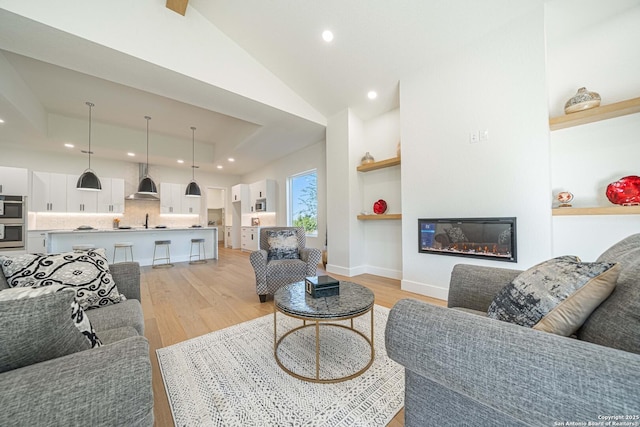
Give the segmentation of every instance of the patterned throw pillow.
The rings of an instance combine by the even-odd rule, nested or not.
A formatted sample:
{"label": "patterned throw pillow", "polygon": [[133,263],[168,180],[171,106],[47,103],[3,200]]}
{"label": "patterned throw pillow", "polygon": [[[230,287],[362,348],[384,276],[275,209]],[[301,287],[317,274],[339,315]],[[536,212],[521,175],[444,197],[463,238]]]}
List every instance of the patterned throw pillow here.
{"label": "patterned throw pillow", "polygon": [[0,256],[0,264],[9,287],[37,287],[60,284],[75,290],[78,302],[83,309],[98,308],[107,305],[118,303],[127,299],[118,290],[109,270],[105,249],[101,248],[89,251],[54,254],[28,254],[17,256]]}
{"label": "patterned throw pillow", "polygon": [[620,264],[597,262],[587,263],[581,262],[577,256],[562,256],[541,263],[523,272],[497,294],[488,310],[488,317],[564,336],[572,335],[589,316],[614,290],[620,269]]}
{"label": "patterned throw pillow", "polygon": [[293,259],[299,259],[297,235],[294,230],[266,230],[268,246],[268,260]]}
{"label": "patterned throw pillow", "polygon": [[462,229],[459,227],[453,227],[445,229],[445,233],[446,233],[451,243],[467,242],[468,240]]}
{"label": "patterned throw pillow", "polygon": [[74,325],[89,341],[91,348],[100,347],[102,344],[95,332],[88,318],[79,304],[73,290],[63,285],[52,285],[41,287],[20,287],[8,289],[0,291],[0,301],[9,301],[33,298],[43,295],[51,294],[62,291],[74,294],[74,297],[71,303],[71,319]]}

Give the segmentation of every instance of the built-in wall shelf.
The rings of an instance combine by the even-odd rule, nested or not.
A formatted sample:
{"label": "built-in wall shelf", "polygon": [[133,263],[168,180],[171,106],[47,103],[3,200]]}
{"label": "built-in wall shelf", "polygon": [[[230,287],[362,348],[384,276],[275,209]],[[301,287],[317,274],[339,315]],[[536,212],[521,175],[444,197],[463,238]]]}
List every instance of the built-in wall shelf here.
{"label": "built-in wall shelf", "polygon": [[400,165],[401,161],[400,157],[392,158],[375,162],[370,163],[361,165],[357,167],[357,171],[362,172],[366,172],[384,168]]}
{"label": "built-in wall shelf", "polygon": [[552,216],[568,216],[601,215],[635,215],[640,214],[640,206],[609,206],[607,207],[576,207],[554,208],[552,210]]}
{"label": "built-in wall shelf", "polygon": [[568,114],[561,116],[550,118],[549,123],[552,131],[576,126],[636,113],[640,113],[640,97],[631,99],[590,109]]}
{"label": "built-in wall shelf", "polygon": [[357,218],[359,220],[398,220],[402,218],[402,214],[398,213],[396,214],[380,214],[362,215],[358,215]]}

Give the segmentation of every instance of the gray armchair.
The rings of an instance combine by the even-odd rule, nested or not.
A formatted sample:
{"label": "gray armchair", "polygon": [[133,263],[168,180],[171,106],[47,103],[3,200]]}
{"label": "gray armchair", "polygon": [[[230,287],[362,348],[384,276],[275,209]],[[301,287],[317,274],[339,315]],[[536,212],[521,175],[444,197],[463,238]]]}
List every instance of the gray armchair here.
{"label": "gray armchair", "polygon": [[[314,248],[306,248],[306,236],[303,227],[265,227],[260,229],[259,250],[251,253],[250,258],[256,277],[256,290],[261,302],[266,302],[266,295],[272,295],[282,286],[303,280],[308,276],[315,276],[321,257],[321,250]],[[293,245],[288,247],[285,258],[280,257],[275,247],[274,239],[283,236],[289,236],[287,245],[294,241]],[[291,238],[295,235],[295,239]]]}

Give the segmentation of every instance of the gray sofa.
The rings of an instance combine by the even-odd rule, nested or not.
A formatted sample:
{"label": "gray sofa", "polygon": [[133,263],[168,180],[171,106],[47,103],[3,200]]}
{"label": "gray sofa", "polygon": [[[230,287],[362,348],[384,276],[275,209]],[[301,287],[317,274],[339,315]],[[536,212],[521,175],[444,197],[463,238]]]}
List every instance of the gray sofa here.
{"label": "gray sofa", "polygon": [[[152,377],[148,343],[144,335],[144,322],[140,300],[140,270],[137,262],[112,264],[109,268],[119,291],[128,298],[121,303],[85,311],[104,346],[98,348],[86,350],[0,373],[0,426],[152,426],[154,422],[153,407]],[[5,278],[0,268],[0,290],[8,288]],[[0,324],[10,328],[9,322],[2,322],[3,313],[0,313]]]}
{"label": "gray sofa", "polygon": [[640,423],[640,286],[640,234],[636,234],[615,245],[600,256],[598,261],[622,263],[622,268],[615,290],[590,316],[574,337],[564,337],[488,318],[485,314],[496,293],[521,272],[516,270],[458,264],[452,271],[447,309],[410,299],[400,300],[391,310],[386,331],[386,348],[390,357],[405,367],[405,426],[530,426],[579,425],[610,421]]}

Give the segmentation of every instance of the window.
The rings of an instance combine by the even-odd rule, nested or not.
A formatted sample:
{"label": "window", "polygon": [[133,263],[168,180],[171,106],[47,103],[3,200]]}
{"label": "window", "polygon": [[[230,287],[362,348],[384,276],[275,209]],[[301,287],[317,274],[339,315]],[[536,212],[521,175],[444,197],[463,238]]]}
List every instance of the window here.
{"label": "window", "polygon": [[288,193],[288,226],[304,227],[307,236],[317,236],[317,170],[313,170],[290,176],[287,183]]}

